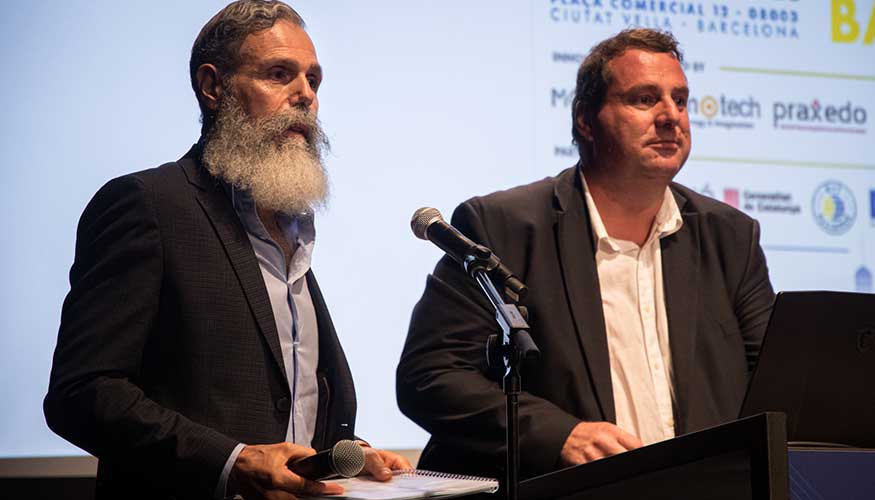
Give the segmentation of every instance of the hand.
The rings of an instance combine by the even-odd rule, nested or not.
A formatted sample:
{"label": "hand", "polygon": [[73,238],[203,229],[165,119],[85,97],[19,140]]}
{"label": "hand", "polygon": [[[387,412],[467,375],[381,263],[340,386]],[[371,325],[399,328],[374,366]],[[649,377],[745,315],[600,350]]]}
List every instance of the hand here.
{"label": "hand", "polygon": [[643,445],[639,438],[608,422],[581,422],[575,426],[563,445],[560,455],[560,465],[564,467],[581,464],[637,448]]}
{"label": "hand", "polygon": [[241,493],[248,500],[262,499],[273,500],[297,500],[296,493],[307,495],[318,495],[341,494],[344,490],[340,485],[308,480],[292,472],[287,466],[288,462],[315,454],[313,449],[289,443],[277,443],[279,444],[245,446],[236,459],[231,474]]}
{"label": "hand", "polygon": [[362,472],[364,474],[369,474],[379,481],[389,481],[392,477],[391,470],[397,470],[411,468],[411,465],[407,459],[397,454],[388,451],[375,449],[368,446],[363,446],[365,453],[365,465]]}

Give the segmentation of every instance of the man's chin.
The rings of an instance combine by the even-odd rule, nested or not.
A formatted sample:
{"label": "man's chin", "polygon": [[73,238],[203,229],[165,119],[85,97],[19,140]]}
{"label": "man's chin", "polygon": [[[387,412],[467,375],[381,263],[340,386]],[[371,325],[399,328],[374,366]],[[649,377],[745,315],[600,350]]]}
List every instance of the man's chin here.
{"label": "man's chin", "polygon": [[675,151],[674,154],[666,155],[654,155],[647,159],[645,163],[649,169],[652,169],[662,171],[671,171],[678,172],[687,160],[689,154],[682,151]]}
{"label": "man's chin", "polygon": [[657,161],[652,161],[647,163],[645,169],[644,169],[648,177],[655,178],[661,178],[671,180],[681,169],[683,162],[679,159],[669,159],[661,158]]}

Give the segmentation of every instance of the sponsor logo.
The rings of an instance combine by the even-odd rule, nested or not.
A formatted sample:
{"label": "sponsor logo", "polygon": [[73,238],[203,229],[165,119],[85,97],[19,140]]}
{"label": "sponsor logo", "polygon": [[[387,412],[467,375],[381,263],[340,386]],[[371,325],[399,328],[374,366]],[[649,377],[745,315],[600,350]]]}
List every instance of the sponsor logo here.
{"label": "sponsor logo", "polygon": [[761,116],[761,103],[751,96],[744,98],[733,98],[722,94],[718,96],[706,95],[700,98],[690,97],[687,103],[687,108],[691,124],[700,127],[720,127],[729,129],[738,128],[754,128],[756,122]]}
{"label": "sponsor logo", "polygon": [[818,99],[814,99],[811,103],[795,102],[773,102],[773,127],[783,129],[819,132],[840,132],[860,134],[865,134],[868,115],[867,109],[850,101],[840,104],[824,104]]}
{"label": "sponsor logo", "polygon": [[585,59],[585,54],[576,52],[571,52],[553,51],[551,59],[555,63],[567,63],[572,64],[576,66],[580,64]]}
{"label": "sponsor logo", "polygon": [[714,193],[710,187],[710,185],[706,183],[699,191],[700,194],[713,198],[714,198]]}
{"label": "sponsor logo", "polygon": [[855,272],[855,290],[858,292],[873,292],[873,279],[872,272],[864,266],[862,266]]}
{"label": "sponsor logo", "polygon": [[706,118],[711,119],[717,114],[718,110],[718,105],[716,99],[710,96],[707,96],[701,100],[701,114],[705,116]]}
{"label": "sponsor logo", "polygon": [[550,89],[550,99],[551,107],[555,108],[557,107],[566,108],[570,108],[572,102],[574,97],[574,89],[562,88],[556,88],[554,87]]}
{"label": "sponsor logo", "polygon": [[725,188],[723,191],[723,198],[724,202],[736,208],[739,208],[739,193],[738,189],[732,188]]}
{"label": "sponsor logo", "polygon": [[[872,45],[875,40],[875,4],[873,4],[871,13],[867,16],[865,11],[858,13],[856,0],[831,0],[832,41],[836,43],[843,43],[852,44],[861,41],[863,45]],[[865,27],[865,31],[860,30]]]}
{"label": "sponsor logo", "polygon": [[870,221],[873,226],[875,226],[875,189],[869,190],[870,212]]}
{"label": "sponsor logo", "polygon": [[559,157],[566,157],[573,158],[579,156],[579,152],[577,148],[573,145],[556,145],[553,150],[554,156]]}
{"label": "sponsor logo", "polygon": [[[740,208],[746,212],[764,214],[772,214],[795,215],[801,213],[801,205],[794,201],[792,193],[779,191],[753,191],[745,190],[741,192]],[[739,203],[737,191],[736,189],[735,199],[736,203]],[[732,204],[728,200],[727,203]]]}
{"label": "sponsor logo", "polygon": [[831,235],[840,235],[848,231],[852,226],[856,217],[856,203],[852,192],[842,182],[831,180],[823,183],[816,189],[812,198],[812,213],[815,220],[822,230]]}

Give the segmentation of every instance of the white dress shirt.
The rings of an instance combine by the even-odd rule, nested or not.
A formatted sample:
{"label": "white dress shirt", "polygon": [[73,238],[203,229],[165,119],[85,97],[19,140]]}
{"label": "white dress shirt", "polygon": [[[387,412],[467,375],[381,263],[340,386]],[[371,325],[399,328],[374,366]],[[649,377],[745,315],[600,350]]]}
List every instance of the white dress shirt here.
{"label": "white dress shirt", "polygon": [[[305,276],[310,267],[315,240],[315,228],[312,214],[303,214],[293,217],[278,212],[276,221],[293,253],[291,261],[287,262],[280,245],[272,239],[257,213],[256,205],[250,194],[226,185],[226,189],[236,212],[244,226],[258,262],[270,302],[277,329],[286,377],[291,395],[291,408],[285,441],[309,447],[314,436],[319,394],[316,374],[319,356],[318,326],[314,307]],[[214,497],[218,499],[224,498],[229,474],[245,444],[239,443],[227,460],[220,476]]]}
{"label": "white dress shirt", "polygon": [[645,445],[674,437],[674,389],[668,326],[666,314],[663,283],[660,239],[678,231],[682,225],[682,219],[676,202],[668,187],[645,243],[639,247],[636,243],[611,237],[607,232],[584,178],[583,185],[593,234],[596,241],[596,261],[610,358],[612,389],[618,427],[640,438]]}

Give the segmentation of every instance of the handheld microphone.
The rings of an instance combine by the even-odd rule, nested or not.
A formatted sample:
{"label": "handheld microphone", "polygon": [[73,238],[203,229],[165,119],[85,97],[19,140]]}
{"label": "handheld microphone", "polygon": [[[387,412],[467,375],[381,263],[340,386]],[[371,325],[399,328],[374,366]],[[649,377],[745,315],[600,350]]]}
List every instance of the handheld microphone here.
{"label": "handheld microphone", "polygon": [[487,272],[510,292],[516,295],[515,301],[524,298],[528,290],[525,284],[520,281],[489,249],[472,241],[451,225],[445,222],[438,210],[430,207],[424,207],[415,211],[411,220],[411,227],[414,233],[418,238],[430,241],[440,248],[448,255],[464,267],[470,259],[487,259]]}
{"label": "handheld microphone", "polygon": [[350,440],[340,440],[333,447],[287,464],[288,469],[300,476],[312,480],[320,480],[334,476],[353,477],[359,474],[365,465],[365,453],[360,445]]}

